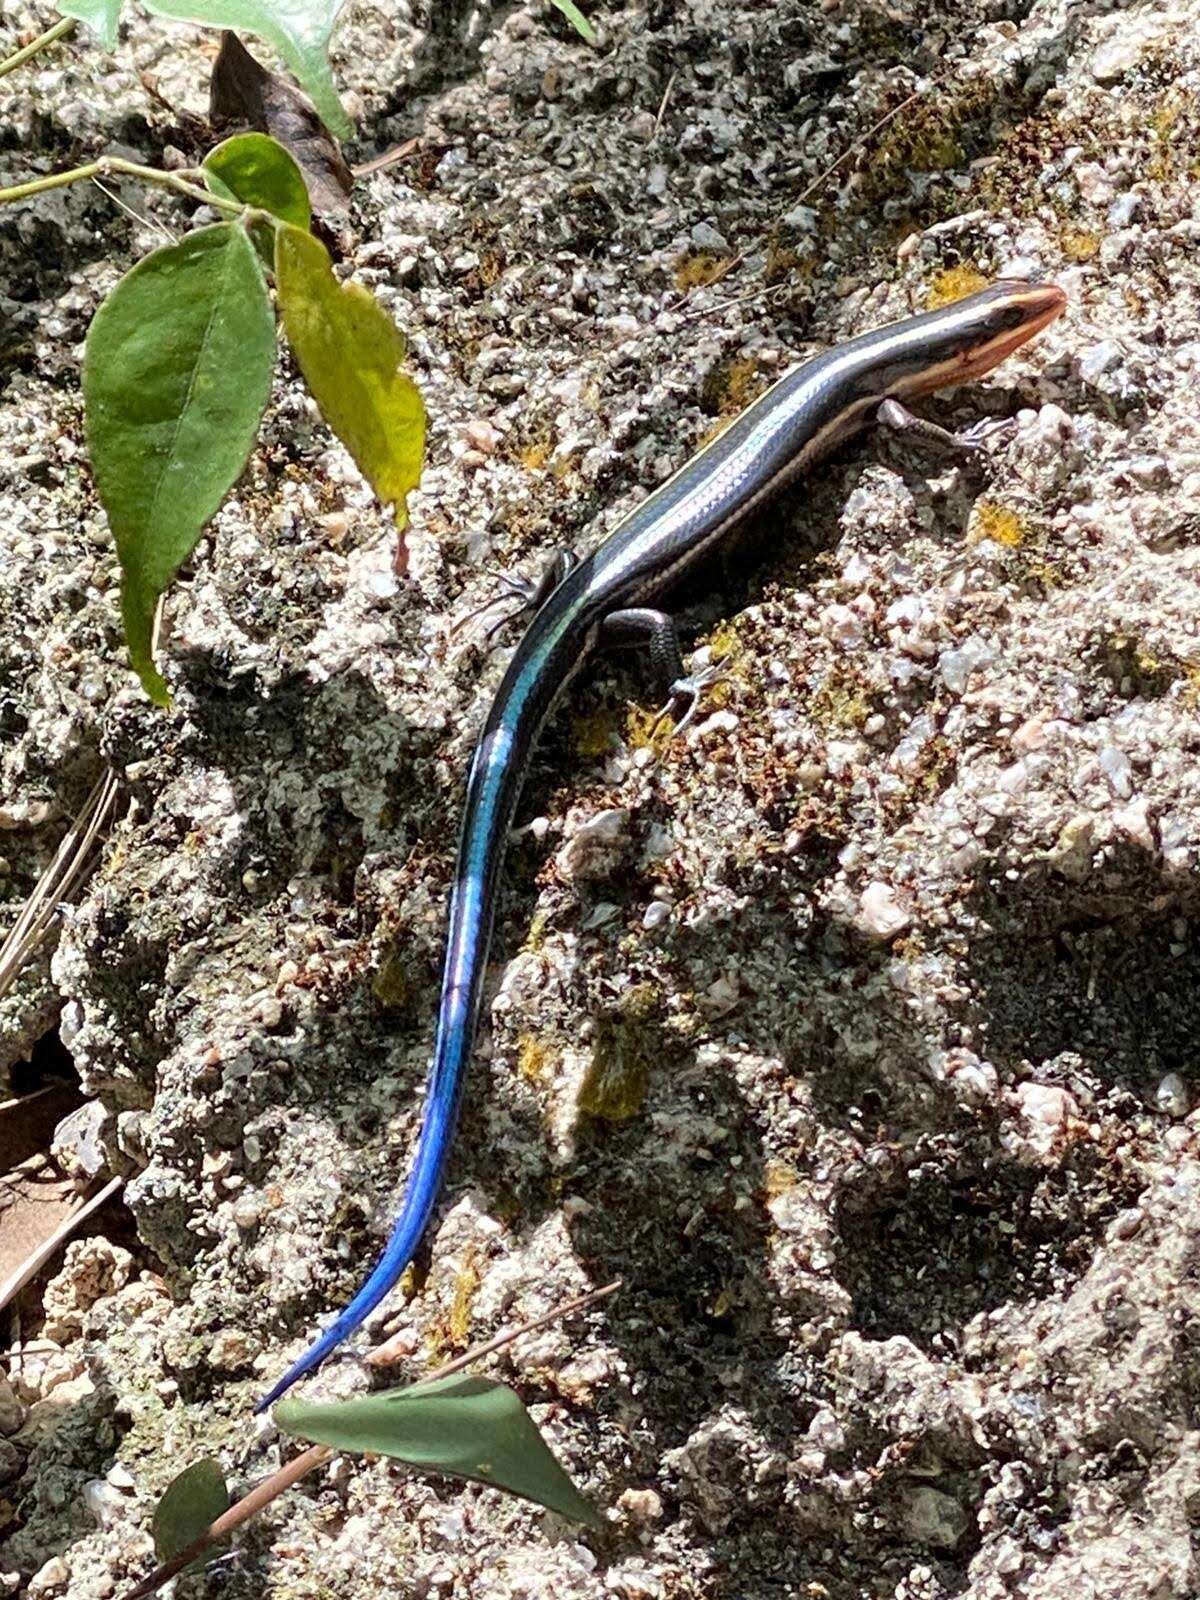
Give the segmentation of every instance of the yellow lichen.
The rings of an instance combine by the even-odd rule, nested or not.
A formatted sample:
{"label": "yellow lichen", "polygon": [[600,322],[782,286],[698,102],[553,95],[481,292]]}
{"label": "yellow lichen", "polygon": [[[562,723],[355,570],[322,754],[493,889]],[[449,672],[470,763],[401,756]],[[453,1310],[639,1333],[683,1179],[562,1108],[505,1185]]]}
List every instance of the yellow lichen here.
{"label": "yellow lichen", "polygon": [[967,532],[967,544],[972,545],[988,540],[1009,549],[1017,549],[1025,542],[1029,531],[1025,521],[1014,510],[995,502],[980,500],[974,505]]}
{"label": "yellow lichen", "polygon": [[818,725],[833,730],[860,730],[872,713],[871,690],[855,671],[840,664],[831,669],[810,701],[810,716]]}
{"label": "yellow lichen", "polygon": [[410,999],[411,989],[409,969],[401,960],[397,949],[393,946],[386,950],[378,967],[371,979],[371,993],[378,1004],[385,1010],[393,1011],[403,1009]]}
{"label": "yellow lichen", "polygon": [[736,1298],[733,1288],[726,1284],[720,1290],[709,1311],[710,1316],[718,1319],[726,1317],[732,1309],[736,1302]]}
{"label": "yellow lichen", "polygon": [[544,945],[548,919],[546,912],[536,910],[531,919],[528,932],[523,945],[523,950],[527,953],[538,953]]}
{"label": "yellow lichen", "polygon": [[796,1168],[790,1163],[772,1158],[766,1164],[763,1177],[762,1190],[764,1198],[769,1201],[795,1188],[800,1181],[800,1176]]}
{"label": "yellow lichen", "polygon": [[649,749],[657,758],[662,758],[671,746],[673,735],[673,730],[670,717],[660,716],[660,709],[652,709],[631,703],[627,708],[625,721],[624,740],[631,750]]}
{"label": "yellow lichen", "polygon": [[746,408],[765,387],[760,377],[756,361],[748,356],[729,362],[725,369],[724,385],[718,408],[725,414],[736,415]]}
{"label": "yellow lichen", "polygon": [[520,1077],[529,1084],[536,1086],[542,1083],[546,1076],[550,1058],[549,1046],[535,1035],[526,1033],[521,1036],[518,1043],[517,1070]]}
{"label": "yellow lichen", "polygon": [[594,759],[605,755],[611,747],[618,727],[613,711],[602,710],[577,717],[572,724],[573,743],[577,755],[586,759]]}
{"label": "yellow lichen", "polygon": [[1085,262],[1093,258],[1100,249],[1101,237],[1095,232],[1080,228],[1067,228],[1060,237],[1060,247],[1067,260],[1080,263]]}
{"label": "yellow lichen", "polygon": [[547,434],[535,439],[523,446],[518,453],[518,461],[528,471],[539,471],[544,468],[553,451],[553,438]]}
{"label": "yellow lichen", "polygon": [[709,251],[697,250],[688,250],[677,259],[674,266],[674,281],[676,289],[684,291],[717,283],[729,271],[734,257],[717,255]]}
{"label": "yellow lichen", "polygon": [[1098,647],[1099,662],[1103,672],[1121,693],[1146,699],[1161,698],[1180,677],[1191,681],[1195,672],[1195,664],[1168,651],[1155,652],[1134,636],[1118,631],[1102,639]]}
{"label": "yellow lichen", "polygon": [[967,297],[986,286],[988,278],[975,267],[965,264],[939,271],[930,284],[925,298],[928,310],[935,310]]}
{"label": "yellow lichen", "polygon": [[713,661],[730,663],[743,653],[735,620],[723,619],[709,633],[706,641]]}
{"label": "yellow lichen", "polygon": [[431,1366],[440,1365],[447,1356],[466,1347],[470,1326],[473,1301],[481,1280],[475,1249],[468,1247],[461,1260],[456,1277],[451,1303],[444,1317],[436,1320],[429,1329],[428,1346]]}

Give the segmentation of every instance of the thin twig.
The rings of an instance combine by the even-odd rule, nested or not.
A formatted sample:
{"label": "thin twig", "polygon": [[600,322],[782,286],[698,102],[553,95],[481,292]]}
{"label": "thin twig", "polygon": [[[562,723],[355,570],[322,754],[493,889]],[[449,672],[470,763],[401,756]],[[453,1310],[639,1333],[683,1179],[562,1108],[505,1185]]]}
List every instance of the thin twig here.
{"label": "thin twig", "polygon": [[949,74],[950,68],[930,79],[924,87],[917,89],[863,133],[806,187],[798,197],[789,202],[789,210],[801,205],[845,163],[913,103],[939,84]]}
{"label": "thin twig", "polygon": [[677,72],[672,70],[665,87],[655,119],[651,137],[652,139],[657,136],[661,128],[665,114],[677,77]]}
{"label": "thin twig", "polygon": [[189,198],[230,214],[245,215],[252,210],[242,203],[208,191],[189,182],[176,173],[149,167],[114,156],[103,156],[90,163],[0,190],[0,204],[17,202],[79,181],[113,175],[129,176],[170,188]]}
{"label": "thin twig", "polygon": [[41,1098],[60,1090],[64,1087],[62,1081],[48,1083],[29,1093],[13,1097],[0,1103],[0,1117],[17,1110],[24,1112],[33,1104]]}
{"label": "thin twig", "polygon": [[[915,102],[943,82],[953,69],[947,68],[929,79],[924,86],[915,90],[855,139],[795,197],[788,202],[787,211],[792,211],[805,202],[837,172],[843,165],[857,154],[885,128]],[[729,258],[716,282],[724,278],[747,258],[744,250]],[[767,285],[738,299],[754,299],[769,293],[776,285]],[[705,309],[690,315],[713,315],[714,311],[739,302],[730,300],[723,302],[721,307]],[[786,213],[781,213],[775,225],[779,224]],[[688,290],[683,298],[684,302],[692,291]]]}
{"label": "thin twig", "polygon": [[[461,1369],[494,1353],[501,1348],[544,1327],[561,1320],[613,1293],[623,1284],[620,1278],[600,1288],[588,1291],[538,1317],[503,1331],[491,1340],[476,1346],[441,1366],[420,1381],[429,1382],[451,1375]],[[370,1364],[380,1366],[389,1365],[402,1358],[403,1353],[397,1347],[397,1337],[393,1336],[368,1354],[365,1359]]]}
{"label": "thin twig", "polygon": [[93,178],[92,182],[100,191],[118,207],[143,226],[159,232],[171,243],[177,242],[177,236],[164,224],[138,211],[122,199],[114,190],[110,189],[98,178]]}
{"label": "thin twig", "polygon": [[59,1225],[50,1236],[31,1252],[28,1256],[0,1286],[0,1312],[4,1309],[30,1280],[36,1276],[57,1251],[60,1245],[90,1216],[120,1189],[124,1182],[123,1177],[117,1176],[110,1180],[97,1194],[74,1209]]}
{"label": "thin twig", "polygon": [[30,43],[0,62],[0,77],[14,71],[34,56],[74,30],[77,24],[76,18],[64,18]]}
{"label": "thin twig", "polygon": [[368,161],[350,168],[354,177],[359,178],[375,173],[399,162],[420,149],[422,140],[415,136]]}
{"label": "thin twig", "polygon": [[109,820],[118,790],[118,781],[109,769],[94,785],[77,818],[68,830],[51,861],[42,874],[0,949],[0,998],[8,991],[22,967],[42,942],[56,917],[60,906],[82,880],[97,838]]}
{"label": "thin twig", "polygon": [[[330,1446],[313,1445],[262,1482],[215,1520],[201,1536],[151,1573],[124,1596],[124,1600],[144,1600],[264,1508],[276,1498],[338,1453]],[[579,1296],[534,1319],[509,1329],[440,1367],[419,1381],[430,1382],[451,1374],[522,1337],[607,1297],[622,1286],[619,1278],[602,1287]],[[379,1364],[394,1341],[386,1341],[367,1356],[366,1360]]]}
{"label": "thin twig", "polygon": [[63,1347],[55,1341],[47,1340],[31,1340],[14,1348],[0,1352],[0,1362],[8,1363],[21,1361],[24,1357],[45,1354],[54,1354],[61,1353]]}
{"label": "thin twig", "polygon": [[776,293],[781,293],[786,286],[781,284],[773,284],[749,291],[737,296],[731,297],[714,305],[695,309],[680,314],[680,321],[688,321],[717,314],[736,305]]}

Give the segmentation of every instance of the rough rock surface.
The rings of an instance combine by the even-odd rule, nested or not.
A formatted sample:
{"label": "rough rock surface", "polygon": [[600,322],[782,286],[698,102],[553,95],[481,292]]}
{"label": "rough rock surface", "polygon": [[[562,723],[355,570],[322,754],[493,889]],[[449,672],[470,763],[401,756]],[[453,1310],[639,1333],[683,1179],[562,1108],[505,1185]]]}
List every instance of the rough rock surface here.
{"label": "rough rock surface", "polygon": [[[56,1019],[128,1185],[143,1256],[58,1317],[64,1348],[25,1356],[4,1388],[3,1570],[8,1591],[108,1600],[148,1568],[153,1502],[184,1460],[214,1451],[240,1486],[291,1452],[250,1404],[353,1288],[384,1233],[418,1120],[464,766],[502,657],[451,624],[495,593],[495,568],[536,571],[556,543],[590,543],[800,352],[922,307],[983,273],[1047,270],[1070,291],[1070,315],[989,379],[929,407],[942,422],[1015,416],[976,458],[860,443],[787,498],[718,573],[695,643],[728,667],[690,730],[664,749],[648,732],[654,697],[634,668],[606,662],[576,686],[533,764],[497,942],[492,1028],[474,1069],[442,1219],[419,1275],[372,1326],[404,1329],[413,1369],[619,1272],[622,1295],[496,1364],[515,1377],[576,1479],[613,1517],[599,1538],[491,1494],[340,1459],[256,1521],[212,1582],[224,1595],[911,1600],[1183,1600],[1200,1592],[1200,1113],[1192,1113],[1200,1032],[1200,410],[1199,6],[825,0],[596,0],[601,48],[588,51],[551,7],[358,3],[339,26],[334,63],[359,122],[358,161],[419,133],[422,152],[358,183],[337,251],[405,326],[433,425],[406,580],[394,576],[390,531],[286,363],[251,465],[170,598],[163,648],[175,711],[152,711],[122,665],[114,562],[83,454],[77,359],[90,314],[123,270],[186,218],[176,198],[121,185],[140,222],[85,185],[0,210],[1,888],[15,908],[105,759],[123,774],[125,803],[100,867],[57,943],[0,1008],[0,1052],[16,1061]],[[199,158],[212,37],[132,13],[114,65],[81,39],[3,81],[2,182],[111,150],[169,163]],[[46,25],[45,9],[15,0],[0,26],[5,51]],[[853,140],[920,90],[851,162],[812,185]],[[363,1381],[343,1363],[312,1388],[331,1395]]]}

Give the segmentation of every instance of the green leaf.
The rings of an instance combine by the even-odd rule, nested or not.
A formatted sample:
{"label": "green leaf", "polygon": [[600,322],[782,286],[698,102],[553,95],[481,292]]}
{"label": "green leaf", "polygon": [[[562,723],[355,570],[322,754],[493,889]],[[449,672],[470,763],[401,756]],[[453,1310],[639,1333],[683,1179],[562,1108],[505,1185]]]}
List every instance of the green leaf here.
{"label": "green leaf", "polygon": [[118,37],[118,20],[123,0],[58,0],[57,9],[60,14],[80,20],[97,34],[105,49],[111,52],[116,48]]}
{"label": "green leaf", "polygon": [[345,0],[142,0],[147,10],[158,15],[252,34],[271,43],[310,97],[327,128],[344,139],[354,131],[337,95],[328,60],[328,48],[334,22]]}
{"label": "green leaf", "polygon": [[213,192],[265,211],[303,230],[308,230],[311,223],[311,206],[304,176],[291,154],[273,138],[260,132],[246,132],[222,141],[204,160],[202,169]]}
{"label": "green leaf", "polygon": [[226,1482],[220,1465],[212,1458],[204,1458],[188,1466],[167,1486],[155,1510],[152,1521],[152,1532],[156,1556],[160,1563],[167,1561],[183,1550],[208,1529],[211,1524],[229,1508],[230,1500]]}
{"label": "green leaf", "polygon": [[588,44],[595,45],[598,40],[595,31],[573,0],[550,0],[575,28]]}
{"label": "green leaf", "polygon": [[597,1511],[577,1490],[549,1448],[518,1396],[506,1386],[480,1377],[454,1376],[328,1405],[285,1400],[274,1407],[274,1420],[288,1433],[341,1450],[374,1452],[449,1476],[486,1483],[535,1502],[596,1529],[606,1526]]}
{"label": "green leaf", "polygon": [[148,693],[161,705],[170,703],[165,684],[153,665],[151,641],[155,605],[246,464],[269,393],[275,350],[273,317],[262,268],[244,229],[238,223],[223,223],[196,231],[144,258],[121,280],[94,316],[86,341],[83,378],[87,440],[97,488],[115,538],[123,574],[122,606],[130,655]]}
{"label": "green leaf", "polygon": [[344,444],[382,502],[392,504],[398,529],[407,522],[406,496],[420,479],[425,433],[425,412],[419,390],[401,367],[406,349],[404,337],[370,292],[358,284],[337,282],[325,247],[311,235],[288,225],[276,231],[275,270],[277,293],[285,332],[307,383],[326,421]]}

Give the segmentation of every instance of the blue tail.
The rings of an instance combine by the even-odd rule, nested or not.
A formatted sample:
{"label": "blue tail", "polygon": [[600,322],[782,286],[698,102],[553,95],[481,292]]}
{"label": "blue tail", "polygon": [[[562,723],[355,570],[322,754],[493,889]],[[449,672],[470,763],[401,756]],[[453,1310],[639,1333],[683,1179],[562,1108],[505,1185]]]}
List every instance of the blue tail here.
{"label": "blue tail", "polygon": [[[524,745],[518,741],[522,700],[500,692],[492,722],[478,746],[470,774],[450,915],[433,1065],[422,1126],[405,1195],[385,1251],[350,1304],[258,1404],[257,1413],[272,1405],[299,1379],[314,1370],[362,1322],[394,1286],[417,1249],[435,1206],[458,1116],[465,1073],[472,1050],[493,916],[496,884],[535,716],[524,725]],[[510,677],[537,679],[517,662],[518,672],[510,664]],[[504,721],[506,711],[517,718],[516,731]]]}
{"label": "blue tail", "polygon": [[453,988],[443,999],[443,1020],[438,1039],[425,1114],[402,1207],[384,1251],[363,1286],[334,1322],[308,1349],[255,1407],[256,1414],[268,1409],[299,1379],[316,1369],[333,1350],[355,1331],[393,1287],[416,1252],[435,1206],[457,1120],[465,1067],[471,1051],[473,1024],[470,1007],[459,1004],[460,992]]}

